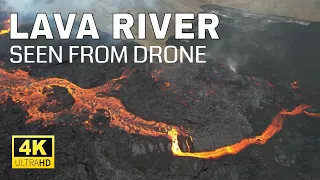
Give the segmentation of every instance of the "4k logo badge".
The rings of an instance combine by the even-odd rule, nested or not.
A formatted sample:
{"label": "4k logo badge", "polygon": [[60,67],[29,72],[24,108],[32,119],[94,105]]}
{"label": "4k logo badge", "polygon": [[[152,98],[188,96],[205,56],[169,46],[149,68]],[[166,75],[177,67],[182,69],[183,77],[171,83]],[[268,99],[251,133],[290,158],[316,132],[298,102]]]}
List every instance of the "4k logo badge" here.
{"label": "4k logo badge", "polygon": [[54,135],[12,135],[12,168],[19,169],[54,169]]}

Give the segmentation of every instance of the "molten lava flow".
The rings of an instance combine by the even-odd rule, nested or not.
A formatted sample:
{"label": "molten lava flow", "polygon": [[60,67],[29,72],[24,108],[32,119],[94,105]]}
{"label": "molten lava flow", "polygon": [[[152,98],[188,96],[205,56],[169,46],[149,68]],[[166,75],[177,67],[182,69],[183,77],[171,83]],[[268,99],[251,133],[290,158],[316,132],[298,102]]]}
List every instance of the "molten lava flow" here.
{"label": "molten lava flow", "polygon": [[179,132],[173,129],[169,132],[169,136],[171,136],[172,141],[172,145],[171,149],[174,155],[179,156],[192,157],[210,159],[215,159],[227,155],[234,154],[238,153],[250,145],[256,144],[260,145],[264,144],[277,133],[282,129],[284,120],[285,120],[285,116],[292,116],[296,115],[303,114],[309,115],[315,117],[320,117],[320,114],[309,113],[304,110],[312,106],[302,104],[291,111],[283,110],[278,113],[273,119],[271,123],[261,135],[250,138],[244,139],[237,143],[210,151],[202,152],[182,152],[179,146],[178,138]]}
{"label": "molten lava flow", "polygon": [[0,30],[0,35],[2,35],[6,34],[10,32],[10,19],[6,19],[8,20],[4,21],[4,29]]}
{"label": "molten lava flow", "polygon": [[[271,123],[264,132],[260,136],[244,139],[235,144],[219,148],[211,151],[203,152],[192,152],[187,140],[186,143],[189,152],[184,152],[180,149],[178,137],[181,136],[187,137],[192,142],[192,138],[184,128],[159,122],[149,120],[145,120],[129,112],[125,107],[120,100],[114,97],[100,97],[96,95],[104,91],[104,93],[119,89],[121,85],[120,81],[127,78],[132,71],[125,71],[120,78],[114,79],[101,86],[89,89],[84,89],[65,79],[54,78],[40,79],[31,78],[26,72],[20,70],[10,73],[0,67],[0,103],[5,102],[10,96],[12,101],[21,104],[24,109],[29,115],[27,123],[33,122],[39,120],[52,121],[59,116],[65,113],[70,113],[80,115],[85,111],[89,111],[88,120],[83,123],[87,128],[92,128],[91,120],[96,112],[101,109],[105,110],[105,115],[110,117],[110,127],[118,127],[129,133],[157,137],[166,137],[173,142],[171,149],[174,156],[182,156],[211,159],[218,158],[225,155],[232,154],[236,154],[248,146],[254,144],[260,145],[265,143],[278,132],[282,129],[284,117],[301,114],[305,114],[310,116],[319,117],[319,114],[309,113],[304,111],[311,106],[307,105],[301,105],[297,107],[292,111],[283,110],[274,117]],[[41,105],[48,103],[47,100],[48,90],[52,89],[54,86],[65,87],[74,99],[74,103],[72,107],[58,112],[44,112],[40,110]],[[54,104],[56,102],[50,102]]]}
{"label": "molten lava flow", "polygon": [[[163,136],[168,137],[167,132],[173,128],[178,129],[178,132],[185,136],[188,134],[181,128],[154,121],[147,121],[127,111],[127,110],[118,98],[110,97],[98,97],[96,93],[107,92],[119,89],[120,86],[117,81],[127,78],[129,72],[125,71],[123,75],[118,79],[114,79],[101,86],[90,89],[84,89],[79,87],[66,79],[52,78],[38,80],[31,77],[25,72],[20,70],[10,73],[9,73],[0,67],[0,88],[2,92],[0,95],[0,102],[5,101],[10,96],[14,102],[22,104],[24,109],[29,115],[27,123],[33,122],[42,119],[50,122],[62,114],[67,113],[77,114],[82,115],[84,110],[89,110],[89,119],[84,123],[89,129],[91,126],[91,121],[95,113],[101,109],[106,110],[105,115],[110,117],[110,126],[112,127],[117,126],[129,133],[151,136]],[[39,107],[47,102],[46,101],[48,91],[44,92],[44,90],[52,89],[54,86],[65,87],[73,97],[75,102],[71,108],[63,110],[57,113],[55,112],[40,112]]]}

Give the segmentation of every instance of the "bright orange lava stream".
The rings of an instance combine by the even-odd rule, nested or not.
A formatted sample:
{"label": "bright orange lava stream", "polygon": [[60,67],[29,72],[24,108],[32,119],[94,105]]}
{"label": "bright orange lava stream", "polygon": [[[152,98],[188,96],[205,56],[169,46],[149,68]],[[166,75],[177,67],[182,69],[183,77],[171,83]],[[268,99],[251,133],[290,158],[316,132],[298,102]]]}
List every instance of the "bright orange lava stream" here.
{"label": "bright orange lava stream", "polygon": [[[149,120],[145,120],[129,112],[125,107],[120,100],[114,97],[99,97],[96,93],[107,92],[120,89],[121,85],[118,81],[126,79],[131,72],[126,70],[120,78],[114,79],[101,86],[89,89],[84,89],[65,79],[54,78],[40,79],[32,78],[25,72],[20,70],[10,73],[0,67],[0,103],[5,102],[10,96],[13,102],[20,103],[29,116],[27,123],[33,122],[42,119],[42,120],[51,121],[65,113],[70,113],[80,115],[85,109],[90,111],[88,119],[84,124],[87,128],[91,128],[91,121],[95,113],[100,109],[106,110],[105,115],[110,117],[110,127],[118,127],[129,133],[157,137],[166,137],[172,141],[172,145],[171,149],[174,156],[183,156],[200,158],[213,159],[221,157],[230,154],[236,154],[248,146],[254,144],[264,144],[273,136],[282,129],[284,118],[286,116],[305,114],[310,116],[319,117],[319,114],[309,113],[305,111],[310,105],[301,105],[297,107],[292,111],[288,111],[284,110],[280,112],[273,118],[272,122],[260,136],[244,139],[237,143],[232,145],[219,148],[211,151],[203,152],[182,152],[179,146],[178,136],[188,137],[192,142],[192,138],[184,128],[159,122]],[[75,101],[72,107],[58,112],[43,112],[39,110],[39,107],[47,102],[47,96],[48,92],[44,89],[52,89],[54,86],[65,87],[73,97]],[[187,142],[188,150],[190,148]]]}
{"label": "bright orange lava stream", "polygon": [[2,35],[6,34],[10,32],[10,19],[7,19],[4,23],[4,29],[0,30],[0,35]]}
{"label": "bright orange lava stream", "polygon": [[201,152],[182,152],[178,144],[178,140],[177,138],[179,134],[177,131],[172,130],[168,133],[172,138],[172,145],[171,149],[174,155],[179,156],[192,157],[210,159],[215,159],[227,155],[234,154],[238,153],[250,145],[256,144],[259,145],[263,145],[271,138],[282,129],[285,116],[293,116],[301,114],[304,114],[315,117],[320,117],[320,114],[310,113],[304,111],[311,106],[303,104],[290,111],[283,110],[278,113],[273,119],[271,123],[265,130],[261,135],[250,138],[246,138],[235,144],[219,148],[211,151]]}

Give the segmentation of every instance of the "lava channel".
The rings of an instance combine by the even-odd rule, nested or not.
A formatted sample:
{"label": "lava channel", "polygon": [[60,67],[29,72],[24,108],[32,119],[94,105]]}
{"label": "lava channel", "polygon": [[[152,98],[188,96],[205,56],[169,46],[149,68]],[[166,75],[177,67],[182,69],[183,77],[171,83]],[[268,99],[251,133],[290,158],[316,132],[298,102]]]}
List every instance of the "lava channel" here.
{"label": "lava channel", "polygon": [[[277,133],[281,130],[286,116],[292,116],[302,114],[315,117],[320,117],[319,114],[310,113],[305,110],[311,106],[307,105],[301,105],[295,108],[291,111],[285,110],[280,111],[273,119],[271,123],[261,135],[244,139],[237,143],[210,151],[200,152],[190,152],[190,147],[186,153],[180,149],[178,137],[181,136],[187,137],[192,140],[187,131],[182,127],[171,125],[165,123],[149,120],[145,120],[129,112],[125,107],[120,100],[114,97],[100,97],[96,94],[103,92],[109,92],[112,90],[118,90],[121,86],[120,80],[127,78],[131,71],[124,71],[121,77],[112,80],[100,86],[89,89],[84,89],[65,79],[56,78],[38,79],[30,77],[27,72],[20,70],[15,71],[11,73],[0,67],[0,103],[4,103],[10,96],[13,102],[21,104],[23,108],[28,114],[26,123],[30,123],[39,120],[52,121],[59,116],[65,113],[81,114],[84,109],[89,110],[90,114],[87,121],[83,123],[89,130],[92,127],[91,122],[94,114],[100,109],[106,110],[105,115],[110,117],[110,127],[118,127],[131,134],[137,134],[145,136],[161,137],[165,137],[171,140],[171,149],[174,156],[195,157],[195,158],[214,159],[227,155],[236,154],[246,148],[247,146],[255,144],[260,145],[264,144]],[[55,86],[63,87],[67,89],[74,99],[74,103],[72,107],[58,112],[41,112],[39,109],[40,106],[46,103],[47,93],[44,89],[50,89]]]}
{"label": "lava channel", "polygon": [[293,116],[301,114],[305,114],[309,116],[320,118],[320,114],[312,113],[305,111],[306,109],[311,107],[310,105],[302,104],[291,111],[285,110],[280,111],[272,120],[271,124],[269,125],[261,135],[249,138],[244,139],[239,142],[232,145],[227,146],[215,149],[211,151],[199,152],[182,152],[179,146],[178,137],[180,133],[174,130],[174,129],[169,132],[169,136],[171,137],[172,144],[171,149],[174,155],[177,156],[191,157],[209,159],[216,159],[226,155],[234,155],[245,149],[247,147],[254,144],[261,145],[265,144],[265,143],[277,133],[282,130],[284,121],[286,116]]}

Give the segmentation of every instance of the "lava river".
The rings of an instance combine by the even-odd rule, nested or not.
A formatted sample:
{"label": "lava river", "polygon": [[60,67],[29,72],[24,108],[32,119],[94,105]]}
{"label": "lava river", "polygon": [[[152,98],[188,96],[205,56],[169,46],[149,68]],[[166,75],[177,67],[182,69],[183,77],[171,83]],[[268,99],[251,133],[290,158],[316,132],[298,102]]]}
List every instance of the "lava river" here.
{"label": "lava river", "polygon": [[[13,72],[9,72],[0,67],[0,104],[5,102],[9,99],[16,103],[21,104],[23,108],[28,114],[26,123],[30,123],[39,120],[49,121],[52,122],[61,115],[67,113],[71,113],[77,115],[81,115],[85,110],[89,110],[88,120],[83,123],[88,130],[93,128],[91,121],[94,115],[100,110],[105,110],[104,115],[110,118],[110,127],[118,127],[131,134],[137,134],[145,136],[161,137],[165,137],[171,140],[171,148],[173,155],[178,156],[191,157],[209,159],[215,159],[227,155],[236,154],[250,145],[256,144],[260,145],[264,144],[278,132],[282,129],[284,120],[286,116],[292,116],[302,114],[315,117],[320,118],[320,114],[310,113],[305,110],[312,106],[306,105],[301,105],[295,108],[291,111],[283,110],[278,113],[272,120],[270,124],[261,135],[244,139],[237,143],[210,151],[198,152],[190,152],[190,147],[187,141],[188,152],[184,152],[180,149],[178,137],[183,136],[192,140],[192,138],[184,128],[177,126],[150,120],[143,119],[133,114],[127,110],[120,100],[114,97],[100,97],[96,94],[109,92],[113,90],[119,90],[121,87],[121,80],[128,78],[132,71],[124,71],[121,77],[112,80],[101,86],[89,89],[84,89],[65,79],[56,78],[38,79],[29,76],[27,72],[21,70],[17,70]],[[59,112],[49,112],[41,111],[40,107],[44,104],[48,103],[47,96],[55,86],[66,88],[69,94],[74,98],[74,102],[71,108],[65,109]],[[4,22],[4,29],[0,30],[0,36],[10,32],[10,18]]]}
{"label": "lava river", "polygon": [[[261,135],[244,139],[237,143],[210,151],[198,152],[191,152],[190,149],[186,152],[182,151],[179,146],[180,143],[178,137],[183,136],[192,139],[184,128],[177,126],[155,121],[143,119],[129,112],[119,99],[110,96],[102,97],[96,95],[102,92],[106,93],[121,88],[121,81],[127,78],[132,71],[124,71],[121,77],[112,80],[100,86],[89,89],[84,89],[65,79],[53,78],[40,79],[31,77],[27,72],[20,70],[9,72],[0,67],[0,103],[4,103],[9,99],[16,103],[21,104],[23,108],[28,114],[26,123],[30,123],[38,120],[51,121],[63,114],[68,113],[79,115],[85,110],[89,111],[88,120],[83,123],[88,129],[92,128],[91,121],[94,115],[100,109],[105,110],[105,116],[110,117],[110,127],[117,127],[122,129],[128,133],[146,136],[161,137],[165,137],[171,140],[171,148],[173,155],[178,156],[212,159],[218,158],[230,154],[236,154],[248,146],[254,144],[262,145],[266,142],[282,129],[284,120],[286,116],[291,116],[300,114],[304,114],[310,116],[319,117],[319,114],[310,113],[306,111],[309,105],[301,105],[293,109],[292,111],[282,110],[272,119],[271,123]],[[59,112],[45,112],[39,110],[42,105],[47,103],[47,96],[51,89],[56,86],[66,88],[68,92],[75,99],[72,107],[63,110]]]}

